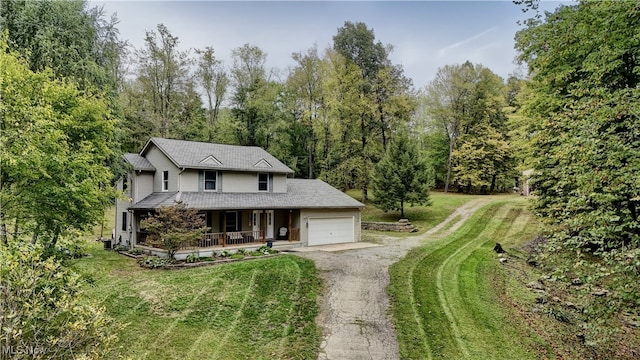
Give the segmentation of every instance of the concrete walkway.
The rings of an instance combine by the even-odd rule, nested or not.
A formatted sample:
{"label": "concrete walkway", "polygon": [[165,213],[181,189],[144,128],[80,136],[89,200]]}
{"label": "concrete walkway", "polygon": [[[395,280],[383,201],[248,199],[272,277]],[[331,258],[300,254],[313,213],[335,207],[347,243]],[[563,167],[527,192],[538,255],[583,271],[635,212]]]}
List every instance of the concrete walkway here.
{"label": "concrete walkway", "polygon": [[[323,338],[318,359],[322,360],[399,359],[399,351],[395,329],[391,321],[390,304],[386,291],[389,281],[389,266],[404,257],[408,251],[426,241],[434,241],[451,233],[466,221],[470,215],[483,205],[489,202],[490,198],[481,198],[470,202],[459,208],[439,225],[421,235],[405,238],[384,237],[380,240],[382,244],[360,243],[329,245],[291,249],[298,255],[313,260],[325,281],[326,288],[321,303],[318,323],[323,327]],[[446,231],[439,231],[449,224]],[[450,224],[454,219],[456,224]]]}

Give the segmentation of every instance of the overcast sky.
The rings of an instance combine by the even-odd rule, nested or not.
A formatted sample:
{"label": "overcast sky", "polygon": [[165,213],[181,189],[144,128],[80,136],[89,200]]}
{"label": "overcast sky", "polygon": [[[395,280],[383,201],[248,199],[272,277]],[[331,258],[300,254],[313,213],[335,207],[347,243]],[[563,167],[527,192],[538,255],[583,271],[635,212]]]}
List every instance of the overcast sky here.
{"label": "overcast sky", "polygon": [[[231,50],[246,43],[258,46],[267,53],[267,67],[277,69],[285,76],[287,68],[293,65],[291,54],[317,45],[320,51],[332,46],[332,38],[346,21],[363,22],[374,31],[377,40],[393,46],[392,63],[403,65],[406,75],[412,79],[416,88],[422,88],[432,80],[438,68],[448,64],[457,64],[469,61],[482,64],[504,78],[519,67],[515,64],[514,35],[521,28],[516,22],[530,16],[522,13],[521,8],[509,0],[493,1],[413,1],[409,2],[391,1],[382,2],[358,1],[327,2],[291,1],[283,2],[162,1],[91,1],[89,5],[103,5],[107,14],[116,13],[120,21],[119,27],[121,38],[128,40],[135,48],[142,48],[145,31],[155,29],[157,24],[162,23],[177,37],[183,50],[211,46],[215,49],[216,57],[231,65]],[[552,10],[560,3],[553,1],[542,1],[543,8]]]}

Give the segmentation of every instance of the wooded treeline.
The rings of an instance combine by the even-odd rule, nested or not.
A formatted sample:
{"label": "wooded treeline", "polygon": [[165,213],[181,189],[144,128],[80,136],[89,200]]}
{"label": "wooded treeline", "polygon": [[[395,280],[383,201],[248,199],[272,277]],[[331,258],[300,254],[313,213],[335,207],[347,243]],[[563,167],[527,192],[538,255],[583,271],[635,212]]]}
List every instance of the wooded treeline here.
{"label": "wooded treeline", "polygon": [[[467,64],[459,69],[454,66],[440,71],[467,71],[469,76],[441,75],[441,81],[459,81],[465,95],[455,101],[465,102],[464,115],[455,115],[455,126],[445,119],[461,104],[444,103],[435,104],[438,109],[426,109],[435,103],[424,100],[439,85],[416,91],[400,65],[391,63],[389,56],[394,47],[376,40],[374,30],[361,23],[346,22],[335,34],[332,47],[327,49],[309,48],[291,55],[296,64],[286,69],[268,69],[265,64],[268,54],[257,46],[245,43],[232,50],[232,62],[226,65],[218,58],[214,43],[203,49],[183,49],[178,36],[161,24],[146,33],[143,48],[135,49],[119,36],[116,19],[80,0],[68,2],[2,2],[2,28],[8,31],[8,46],[27,57],[30,69],[37,72],[49,66],[59,78],[73,79],[80,89],[95,88],[106,93],[113,116],[118,119],[115,152],[137,152],[150,136],[257,146],[263,147],[295,170],[297,177],[321,178],[343,189],[363,188],[365,199],[373,175],[372,171],[398,129],[409,127],[412,140],[420,140],[420,150],[436,168],[437,185],[443,186],[447,179],[469,191],[507,189],[513,186],[514,175],[511,155],[504,156],[508,143],[505,117],[501,110],[505,103],[502,80],[488,69],[476,64]],[[444,144],[452,145],[446,154],[448,177],[441,168]],[[490,150],[485,139],[491,138]],[[441,96],[458,96],[452,93]]]}
{"label": "wooded treeline", "polygon": [[[360,188],[365,202],[376,178],[390,176],[391,172],[415,176],[393,191],[385,181],[376,181],[384,189],[377,189],[378,204],[386,210],[401,210],[404,204],[429,202],[427,185],[468,192],[510,191],[518,172],[509,134],[507,87],[501,78],[480,64],[448,65],[439,70],[437,78],[425,89],[416,90],[400,65],[391,63],[392,45],[382,44],[365,24],[346,22],[337,30],[329,49],[308,48],[292,54],[294,65],[286,69],[266,68],[267,53],[255,45],[243,44],[232,50],[232,63],[224,64],[217,56],[214,44],[203,49],[183,49],[178,37],[162,24],[146,32],[143,48],[134,49],[118,32],[118,19],[82,0],[64,1],[4,1],[0,6],[0,23],[3,33],[3,55],[11,65],[3,75],[2,159],[0,227],[4,242],[13,234],[28,233],[35,242],[39,237],[54,244],[59,235],[97,222],[100,208],[112,197],[107,179],[117,179],[123,172],[122,152],[136,152],[152,136],[263,147],[291,167],[297,177],[322,179],[343,190]],[[412,163],[377,166],[399,133],[398,147]],[[69,168],[70,159],[84,159],[85,167]],[[51,136],[36,118],[46,121],[56,136]],[[51,204],[39,203],[46,192]],[[24,114],[40,110],[40,118]],[[83,195],[76,183],[87,186]],[[56,185],[67,190],[52,193]],[[48,214],[60,214],[54,222]],[[91,182],[98,190],[89,192]],[[65,207],[68,213],[53,211]],[[39,93],[58,86],[59,90]],[[99,172],[88,181],[84,177]],[[419,175],[410,169],[421,169]]]}

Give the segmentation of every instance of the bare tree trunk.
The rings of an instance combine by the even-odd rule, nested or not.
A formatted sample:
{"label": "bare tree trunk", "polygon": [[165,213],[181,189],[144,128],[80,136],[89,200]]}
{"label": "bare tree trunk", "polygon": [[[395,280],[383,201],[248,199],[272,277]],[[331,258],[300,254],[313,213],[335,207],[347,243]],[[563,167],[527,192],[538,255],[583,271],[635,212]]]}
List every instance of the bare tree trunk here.
{"label": "bare tree trunk", "polygon": [[454,144],[453,139],[450,139],[449,150],[449,154],[447,166],[447,173],[445,181],[445,185],[444,192],[447,194],[450,181],[451,170],[452,164],[453,150]]}

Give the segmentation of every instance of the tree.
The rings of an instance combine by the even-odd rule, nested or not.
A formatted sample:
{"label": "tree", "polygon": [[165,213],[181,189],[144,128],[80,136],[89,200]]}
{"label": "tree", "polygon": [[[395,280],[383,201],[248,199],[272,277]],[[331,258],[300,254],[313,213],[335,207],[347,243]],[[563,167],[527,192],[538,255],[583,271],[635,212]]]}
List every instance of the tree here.
{"label": "tree", "polygon": [[472,63],[467,62],[461,66],[459,65],[449,65],[439,68],[435,78],[431,83],[427,85],[425,98],[428,115],[443,128],[449,140],[449,149],[445,182],[444,193],[448,192],[453,164],[454,152],[457,146],[458,137],[460,133],[461,124],[469,120],[470,109],[475,76]]}
{"label": "tree", "polygon": [[429,191],[433,185],[433,172],[427,165],[424,159],[420,154],[414,140],[410,139],[406,131],[402,130],[394,137],[381,160],[376,166],[373,181],[374,201],[383,211],[398,210],[404,218],[404,208],[407,203],[414,204],[429,204]]}
{"label": "tree", "polygon": [[[350,88],[341,85],[338,89],[345,92],[344,94],[336,93],[338,102],[344,101],[346,97],[352,98],[351,104],[340,104],[340,117],[353,123],[352,131],[347,134],[346,142],[358,142],[359,148],[341,162],[337,168],[344,174],[350,172],[356,176],[358,185],[362,188],[362,200],[366,201],[371,174],[370,170],[382,155],[387,144],[388,138],[399,124],[406,123],[415,109],[416,103],[411,92],[411,83],[404,75],[401,67],[392,65],[388,57],[393,47],[375,41],[374,32],[363,23],[345,22],[334,37],[333,50],[346,60],[346,65],[335,69],[349,73]],[[351,77],[357,72],[359,78]],[[332,61],[339,65],[341,61]],[[378,136],[380,141],[375,141]]]}
{"label": "tree", "polygon": [[[640,248],[640,135],[639,131],[640,97],[640,16],[637,2],[614,2],[582,1],[572,6],[562,6],[540,19],[529,19],[526,28],[516,33],[516,47],[521,61],[527,62],[531,79],[527,86],[529,93],[523,108],[530,121],[529,131],[536,154],[532,182],[536,196],[532,208],[548,226],[549,241],[541,263],[557,274],[570,274],[583,280],[585,291],[572,290],[580,305],[586,344],[597,344],[607,340],[610,331],[620,330],[620,314],[637,312],[640,307],[640,285],[638,281]],[[605,299],[595,299],[591,294],[594,288],[611,290]]]}
{"label": "tree", "polygon": [[[532,78],[531,85],[532,97],[527,107],[528,114],[536,121],[532,129],[536,151],[546,155],[537,157],[534,180],[537,195],[536,210],[551,223],[563,226],[564,246],[608,250],[640,246],[640,139],[637,135],[640,92],[640,36],[633,30],[640,25],[637,6],[631,2],[589,2],[559,8],[555,13],[549,13],[544,21],[531,20],[528,27],[517,34],[517,46],[522,61],[527,61]],[[565,37],[554,36],[559,32],[567,33]]]}
{"label": "tree", "polygon": [[505,105],[502,80],[487,68],[467,62],[461,65],[448,65],[439,69],[435,79],[426,87],[425,102],[427,116],[442,128],[448,139],[449,147],[445,185],[445,192],[447,192],[452,179],[460,185],[464,185],[468,191],[475,189],[495,189],[498,181],[507,182],[512,178],[515,165],[508,142],[507,118],[503,109]]}
{"label": "tree", "polygon": [[160,137],[167,137],[172,127],[178,119],[178,104],[179,95],[183,89],[188,79],[188,70],[189,62],[188,53],[178,50],[179,41],[177,37],[173,36],[165,25],[157,24],[157,31],[147,31],[145,37],[145,47],[136,52],[138,59],[138,76],[137,80],[141,85],[146,100],[144,106],[149,108],[151,112],[148,116],[158,126]]}
{"label": "tree", "polygon": [[[114,122],[103,99],[82,94],[73,84],[55,80],[52,71],[33,73],[15,52],[8,52],[5,38],[0,38],[0,68],[4,72],[0,82],[0,114],[0,169],[0,227],[5,230],[7,222],[12,221],[14,240],[22,241],[25,234],[30,234],[33,242],[40,240],[46,248],[52,248],[60,238],[74,230],[86,230],[102,219],[105,205],[109,203],[115,195],[110,185],[111,173],[105,164],[112,154],[110,148],[114,134]],[[7,243],[8,232],[3,231],[3,242]]]}
{"label": "tree", "polygon": [[172,259],[174,259],[175,252],[185,245],[192,244],[202,238],[207,229],[205,220],[197,209],[189,208],[183,203],[178,202],[174,205],[161,207],[157,209],[156,213],[141,221],[141,227],[149,233],[146,243],[153,246],[167,250],[168,256]]}
{"label": "tree", "polygon": [[291,141],[291,152],[296,158],[296,166],[300,175],[313,179],[318,171],[316,164],[316,157],[317,135],[315,129],[320,118],[326,115],[326,108],[324,102],[325,93],[322,84],[322,60],[317,53],[317,46],[309,49],[304,53],[300,52],[292,54],[292,58],[296,61],[296,65],[291,71],[287,79],[286,88],[289,95],[288,102],[289,106],[288,110],[292,115],[292,125],[289,129]]}
{"label": "tree", "polygon": [[65,267],[53,257],[47,257],[41,247],[23,243],[12,243],[8,245],[0,244],[0,330],[0,339],[4,358],[9,350],[12,359],[63,359],[78,358],[99,359],[106,358],[116,338],[115,333],[119,328],[106,313],[105,309],[89,299],[82,291],[84,284],[80,276]]}
{"label": "tree", "polygon": [[221,61],[215,58],[213,47],[207,47],[203,50],[196,50],[197,54],[200,56],[197,63],[196,75],[200,85],[205,91],[206,97],[208,101],[208,116],[209,120],[208,127],[208,142],[213,141],[214,135],[214,130],[219,114],[220,107],[225,97],[230,79]]}
{"label": "tree", "polygon": [[275,125],[282,115],[279,105],[282,92],[282,84],[267,79],[265,64],[267,54],[262,51],[259,47],[246,44],[232,51],[233,61],[231,72],[234,81],[235,91],[232,101],[232,116],[235,122],[236,142],[241,145],[258,146],[268,149],[271,141],[278,132]]}
{"label": "tree", "polygon": [[17,51],[24,56],[30,69],[36,73],[50,67],[58,78],[72,79],[81,90],[96,88],[106,92],[110,97],[114,97],[120,75],[121,63],[127,43],[119,40],[116,25],[118,21],[115,16],[105,20],[103,11],[99,8],[87,9],[87,2],[83,0],[61,1],[45,1],[3,1],[0,5],[0,27],[9,32],[8,49]]}

